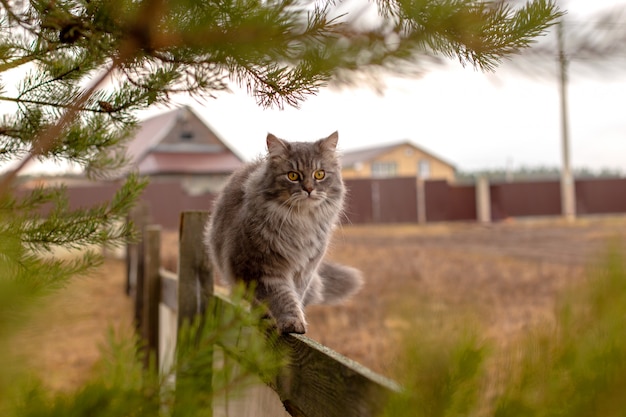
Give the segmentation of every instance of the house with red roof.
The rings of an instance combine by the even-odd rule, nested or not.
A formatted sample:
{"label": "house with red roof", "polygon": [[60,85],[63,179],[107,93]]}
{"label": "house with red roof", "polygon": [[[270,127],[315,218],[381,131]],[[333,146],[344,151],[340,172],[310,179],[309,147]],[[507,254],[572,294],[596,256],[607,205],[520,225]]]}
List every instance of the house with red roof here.
{"label": "house with red roof", "polygon": [[234,170],[243,165],[243,160],[220,138],[216,132],[189,107],[184,106],[147,119],[142,122],[127,147],[127,156],[130,162],[129,168],[138,171],[139,174],[151,177],[152,182],[180,182],[192,194],[219,191],[225,180]]}

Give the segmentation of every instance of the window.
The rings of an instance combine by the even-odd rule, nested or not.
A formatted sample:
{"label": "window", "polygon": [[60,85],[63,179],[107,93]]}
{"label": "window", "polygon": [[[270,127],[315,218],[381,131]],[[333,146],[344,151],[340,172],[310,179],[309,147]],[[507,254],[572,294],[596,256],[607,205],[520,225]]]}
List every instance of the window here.
{"label": "window", "polygon": [[194,136],[194,135],[193,131],[186,129],[181,132],[180,137],[183,141],[189,141],[193,140]]}
{"label": "window", "polygon": [[397,164],[394,162],[374,162],[372,165],[372,176],[380,178],[381,177],[392,177],[397,175]]}
{"label": "window", "polygon": [[426,159],[421,159],[418,163],[418,177],[422,179],[426,179],[430,178],[430,161]]}

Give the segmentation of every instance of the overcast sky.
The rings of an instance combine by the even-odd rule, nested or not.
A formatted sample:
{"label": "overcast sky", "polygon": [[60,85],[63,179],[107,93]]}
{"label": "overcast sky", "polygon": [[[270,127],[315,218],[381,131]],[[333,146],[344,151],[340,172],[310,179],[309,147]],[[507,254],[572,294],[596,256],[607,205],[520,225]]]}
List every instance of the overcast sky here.
{"label": "overcast sky", "polygon": [[[436,68],[419,79],[387,79],[387,87],[382,95],[368,88],[335,90],[327,89],[303,103],[300,109],[263,110],[243,91],[236,91],[193,107],[239,154],[248,159],[264,153],[266,132],[270,132],[289,140],[311,140],[321,138],[338,129],[341,149],[346,150],[408,140],[455,164],[461,170],[545,165],[554,167],[561,164],[561,137],[558,86],[554,61],[554,77],[525,77],[505,66],[489,74],[451,62],[449,66]],[[569,88],[570,104],[571,158],[573,166],[597,169],[606,167],[626,171],[626,70],[589,77],[578,73],[574,63]],[[626,4],[625,0],[573,0],[563,3],[569,12],[568,18],[574,26],[588,22],[597,10]],[[622,25],[612,30],[626,30]]]}

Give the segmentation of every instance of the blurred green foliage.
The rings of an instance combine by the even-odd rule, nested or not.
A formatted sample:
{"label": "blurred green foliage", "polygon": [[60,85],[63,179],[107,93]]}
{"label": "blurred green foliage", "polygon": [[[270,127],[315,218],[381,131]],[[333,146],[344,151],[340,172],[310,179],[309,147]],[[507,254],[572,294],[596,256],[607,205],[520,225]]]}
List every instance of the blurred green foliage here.
{"label": "blurred green foliage", "polygon": [[405,386],[403,392],[390,400],[385,416],[492,416],[496,417],[547,416],[573,417],[578,416],[622,416],[626,407],[626,333],[626,265],[622,247],[616,245],[605,259],[590,271],[587,281],[567,290],[559,299],[554,323],[546,323],[529,331],[503,348],[497,348],[481,338],[479,332],[462,320],[455,324],[441,325],[441,318],[426,317],[419,321],[424,324],[408,332],[396,378]]}
{"label": "blurred green foliage", "polygon": [[27,370],[14,365],[9,349],[12,338],[6,334],[0,340],[0,365],[4,371],[0,375],[0,413],[3,417],[140,416],[155,416],[162,415],[189,416],[210,415],[213,399],[227,391],[232,396],[249,386],[258,382],[259,377],[269,380],[285,365],[285,357],[269,339],[279,336],[268,327],[270,321],[261,319],[266,311],[259,307],[250,309],[242,288],[233,290],[232,307],[218,320],[213,313],[217,305],[214,299],[207,307],[207,314],[199,316],[191,323],[187,322],[180,331],[176,358],[171,368],[156,372],[156,367],[144,368],[143,351],[137,339],[122,338],[110,330],[107,343],[102,347],[102,357],[85,384],[70,392],[51,392]]}

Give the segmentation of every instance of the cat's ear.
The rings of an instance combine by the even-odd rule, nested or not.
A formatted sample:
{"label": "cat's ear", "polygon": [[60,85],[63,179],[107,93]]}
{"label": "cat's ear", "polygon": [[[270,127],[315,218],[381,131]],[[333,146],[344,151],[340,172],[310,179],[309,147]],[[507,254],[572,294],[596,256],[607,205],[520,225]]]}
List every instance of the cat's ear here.
{"label": "cat's ear", "polygon": [[266,140],[269,155],[272,157],[279,157],[283,155],[288,151],[289,147],[288,143],[278,138],[274,134],[268,133]]}
{"label": "cat's ear", "polygon": [[338,141],[338,131],[336,131],[326,138],[319,141],[321,149],[329,151],[334,152],[336,149]]}

